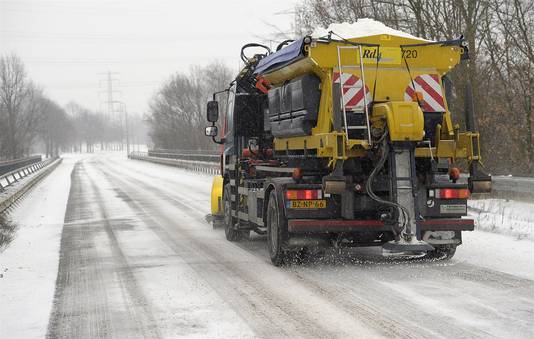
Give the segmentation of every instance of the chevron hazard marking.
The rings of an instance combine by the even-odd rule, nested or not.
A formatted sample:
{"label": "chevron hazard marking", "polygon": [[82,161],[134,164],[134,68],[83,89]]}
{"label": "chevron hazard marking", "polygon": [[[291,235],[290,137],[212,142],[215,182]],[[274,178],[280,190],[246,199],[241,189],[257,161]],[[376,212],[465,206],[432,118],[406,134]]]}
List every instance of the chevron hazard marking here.
{"label": "chevron hazard marking", "polygon": [[[415,91],[421,92],[423,96],[423,100],[421,103],[421,107],[424,112],[445,112],[445,106],[442,88],[439,82],[438,74],[424,74],[418,76],[413,79],[413,83],[415,84]],[[412,101],[414,94],[414,87],[411,80],[405,91],[404,97],[405,101]]]}
{"label": "chevron hazard marking", "polygon": [[[341,84],[343,95],[343,100],[345,104],[345,110],[350,111],[363,112],[365,100],[364,99],[364,94],[363,83],[359,77],[350,73],[341,73]],[[372,101],[372,97],[368,87],[365,85],[365,89],[366,101],[368,105]],[[340,72],[334,72],[333,81],[335,83],[339,83],[340,79]]]}

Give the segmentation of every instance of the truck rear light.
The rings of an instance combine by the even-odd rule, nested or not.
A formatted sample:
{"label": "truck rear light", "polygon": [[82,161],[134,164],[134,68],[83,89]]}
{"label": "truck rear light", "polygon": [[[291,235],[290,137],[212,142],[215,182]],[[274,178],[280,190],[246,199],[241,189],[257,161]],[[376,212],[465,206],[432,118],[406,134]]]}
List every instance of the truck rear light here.
{"label": "truck rear light", "polygon": [[314,200],[321,199],[323,198],[322,191],[320,190],[287,190],[286,193],[286,198],[289,200]]}
{"label": "truck rear light", "polygon": [[441,189],[435,189],[434,191],[434,195],[436,198],[445,199],[465,199],[469,198],[470,193],[468,188],[463,189],[447,188],[443,188]]}

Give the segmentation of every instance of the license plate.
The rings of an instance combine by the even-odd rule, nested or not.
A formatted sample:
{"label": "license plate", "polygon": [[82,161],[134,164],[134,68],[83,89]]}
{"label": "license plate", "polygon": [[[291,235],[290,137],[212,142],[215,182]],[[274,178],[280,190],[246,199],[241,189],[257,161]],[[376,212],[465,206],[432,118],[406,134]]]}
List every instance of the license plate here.
{"label": "license plate", "polygon": [[287,202],[287,206],[288,208],[297,209],[315,209],[326,208],[326,200],[291,200]]}
{"label": "license plate", "polygon": [[467,205],[441,205],[440,208],[440,213],[445,214],[466,214],[467,212]]}

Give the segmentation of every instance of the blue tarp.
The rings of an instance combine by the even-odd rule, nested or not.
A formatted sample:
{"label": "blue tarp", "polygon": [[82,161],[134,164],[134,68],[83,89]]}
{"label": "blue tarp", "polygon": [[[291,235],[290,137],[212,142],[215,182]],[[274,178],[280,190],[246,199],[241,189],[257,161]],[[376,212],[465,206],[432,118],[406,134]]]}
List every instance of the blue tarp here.
{"label": "blue tarp", "polygon": [[253,74],[260,74],[278,65],[284,64],[296,59],[301,55],[303,42],[304,38],[300,38],[302,39],[297,40],[289,45],[274,53],[260,60]]}

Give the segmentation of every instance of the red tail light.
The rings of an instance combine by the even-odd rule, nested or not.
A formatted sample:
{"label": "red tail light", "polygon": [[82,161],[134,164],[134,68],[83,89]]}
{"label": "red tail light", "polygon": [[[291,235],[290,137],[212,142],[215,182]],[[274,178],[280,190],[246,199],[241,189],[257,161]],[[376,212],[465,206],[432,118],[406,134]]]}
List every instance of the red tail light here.
{"label": "red tail light", "polygon": [[436,189],[435,192],[435,196],[436,198],[445,199],[465,199],[469,198],[470,194],[469,189],[442,188],[443,189]]}
{"label": "red tail light", "polygon": [[322,191],[320,190],[287,190],[286,193],[286,198],[289,200],[313,200],[322,199]]}

